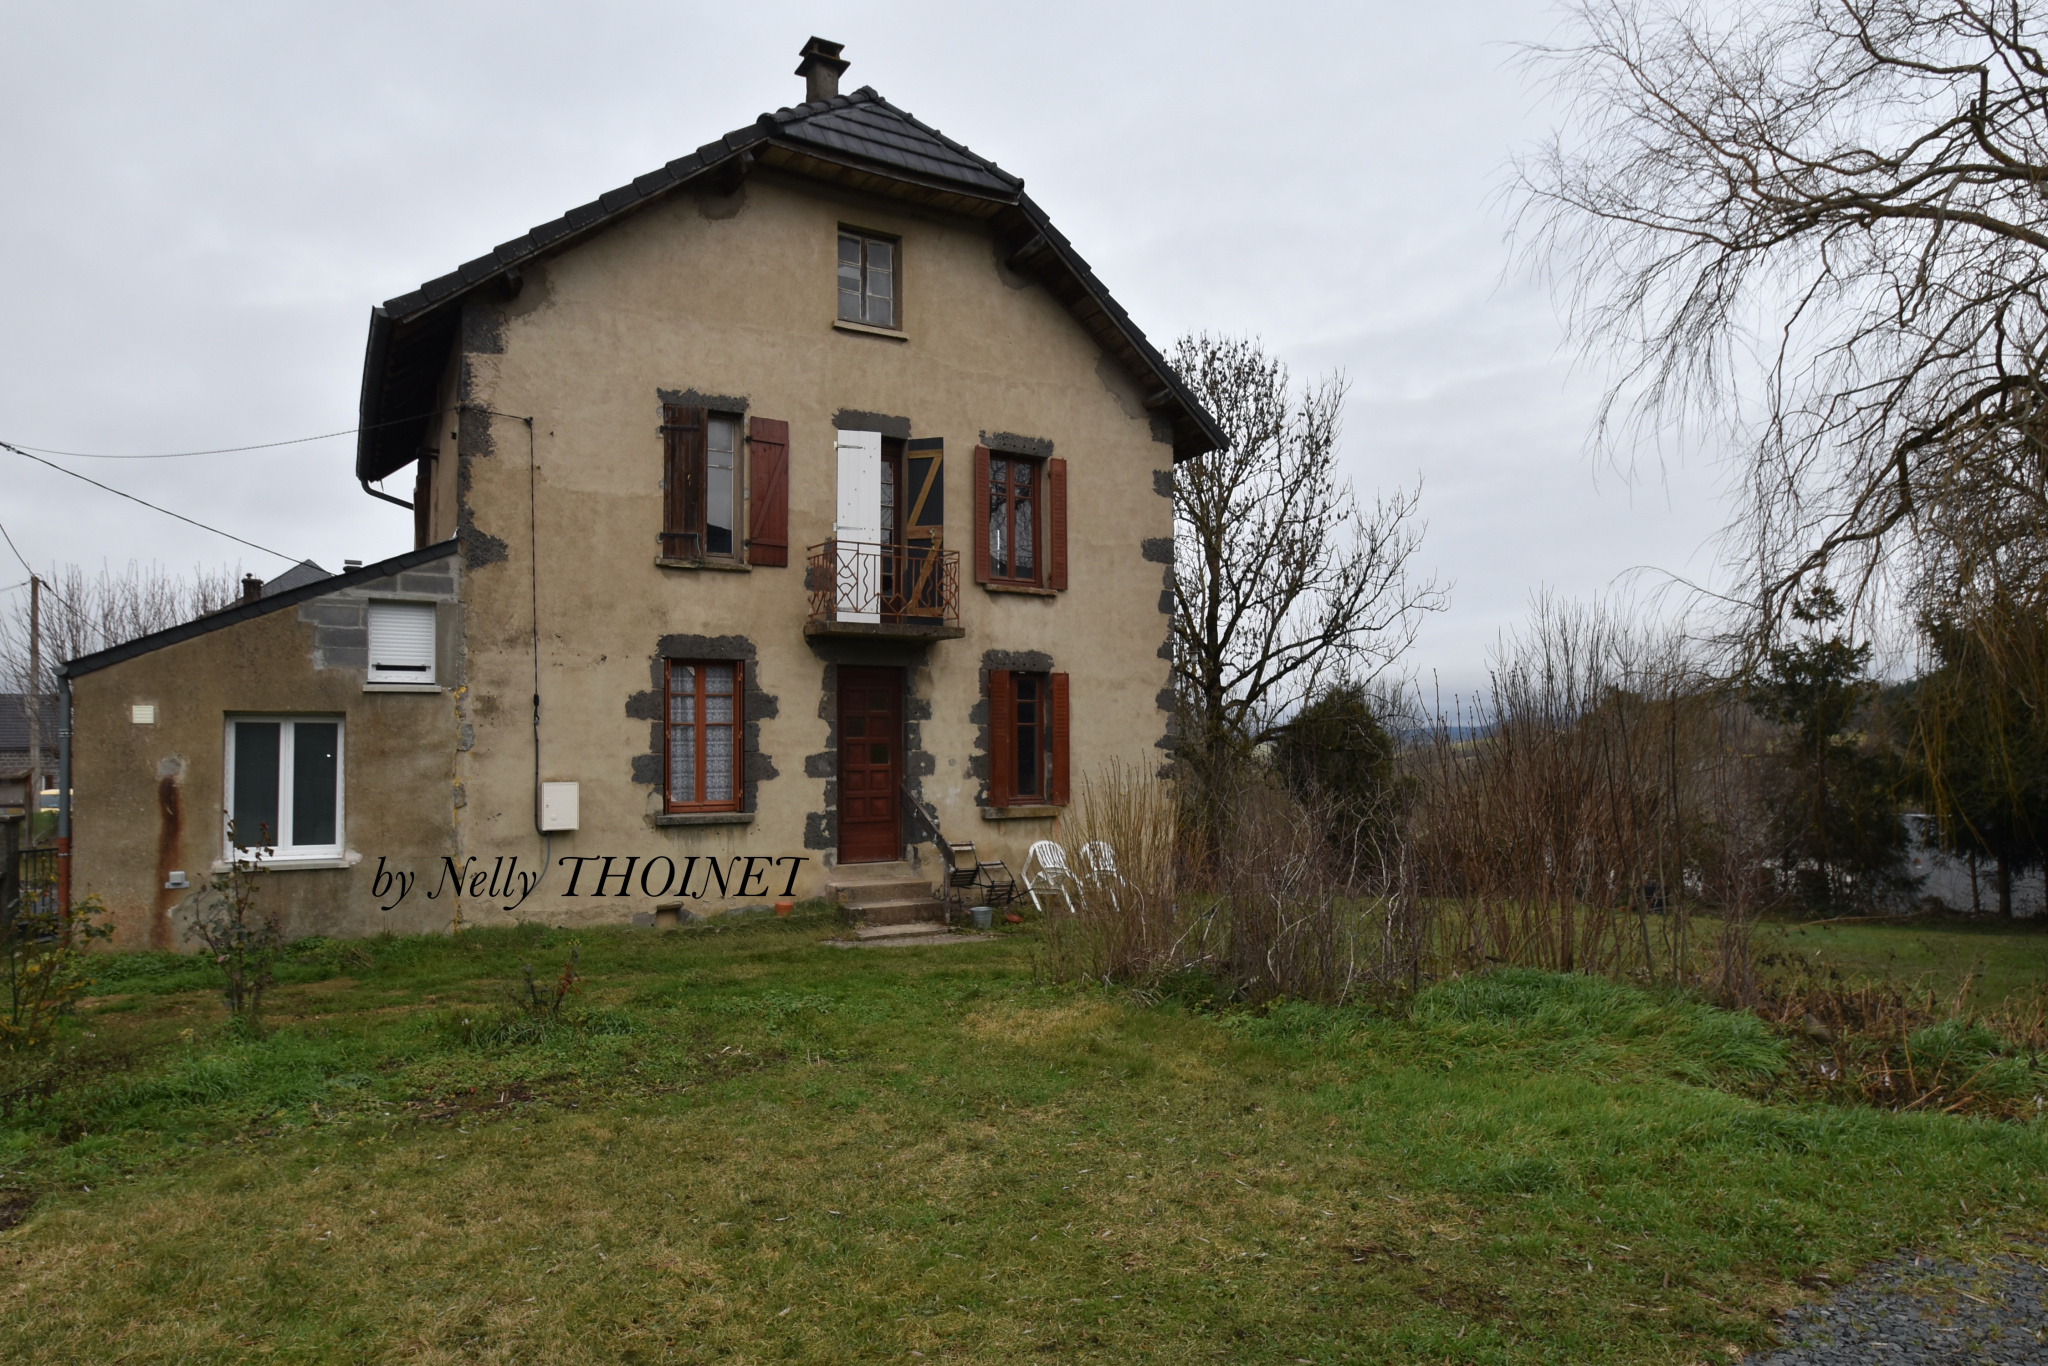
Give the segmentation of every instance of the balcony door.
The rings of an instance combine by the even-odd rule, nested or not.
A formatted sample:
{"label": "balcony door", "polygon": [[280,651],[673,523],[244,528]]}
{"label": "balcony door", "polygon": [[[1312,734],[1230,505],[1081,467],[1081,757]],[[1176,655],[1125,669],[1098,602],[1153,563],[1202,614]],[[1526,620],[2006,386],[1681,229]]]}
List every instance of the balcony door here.
{"label": "balcony door", "polygon": [[840,863],[885,862],[901,858],[903,847],[901,820],[902,669],[842,666],[837,669],[838,747],[838,859]]}

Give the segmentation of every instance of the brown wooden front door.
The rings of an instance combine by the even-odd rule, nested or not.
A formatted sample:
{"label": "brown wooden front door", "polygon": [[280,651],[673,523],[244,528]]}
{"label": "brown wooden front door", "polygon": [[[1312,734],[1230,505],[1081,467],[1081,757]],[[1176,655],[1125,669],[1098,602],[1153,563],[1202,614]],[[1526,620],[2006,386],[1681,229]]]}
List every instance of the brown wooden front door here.
{"label": "brown wooden front door", "polygon": [[902,856],[899,789],[901,778],[901,707],[902,674],[900,669],[839,666],[838,671],[838,760],[839,862],[844,863],[894,861]]}

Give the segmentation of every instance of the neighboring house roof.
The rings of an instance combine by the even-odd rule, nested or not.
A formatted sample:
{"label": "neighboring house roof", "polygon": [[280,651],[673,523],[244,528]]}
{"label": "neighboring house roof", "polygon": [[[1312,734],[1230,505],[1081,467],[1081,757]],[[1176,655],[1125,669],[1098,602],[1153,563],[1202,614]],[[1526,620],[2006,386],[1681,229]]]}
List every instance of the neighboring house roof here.
{"label": "neighboring house roof", "polygon": [[738,179],[757,162],[855,189],[983,219],[1007,245],[1009,267],[1036,276],[1129,372],[1153,383],[1145,407],[1171,422],[1176,461],[1224,446],[1221,428],[1023,188],[1023,181],[889,103],[869,86],[852,93],[779,110],[636,179],[372,311],[361,401],[357,473],[362,480],[380,480],[418,458],[459,321],[459,300],[493,281],[516,287],[520,265],[561,251],[689,183]]}
{"label": "neighboring house roof", "polygon": [[265,598],[331,577],[328,571],[312,561],[305,560],[264,583],[261,595]]}
{"label": "neighboring house roof", "polygon": [[[241,602],[203,617],[65,662],[57,668],[59,675],[73,679],[160,649],[348,588],[360,586],[455,554],[459,543],[452,539],[416,549],[345,573],[308,580],[274,593],[267,591],[257,600]],[[290,577],[294,569],[279,579]]]}
{"label": "neighboring house roof", "polygon": [[[25,695],[20,693],[0,693],[0,755],[19,756],[24,764],[29,751],[28,712],[25,704]],[[53,754],[57,751],[58,721],[57,703],[55,696],[45,696],[41,701],[41,742],[46,752]]]}

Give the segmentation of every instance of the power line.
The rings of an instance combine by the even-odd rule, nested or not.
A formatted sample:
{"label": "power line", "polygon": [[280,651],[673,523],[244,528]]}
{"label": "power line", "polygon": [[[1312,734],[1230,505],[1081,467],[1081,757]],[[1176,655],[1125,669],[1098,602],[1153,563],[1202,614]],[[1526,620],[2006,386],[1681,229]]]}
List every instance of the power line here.
{"label": "power line", "polygon": [[4,539],[8,547],[17,560],[30,575],[30,580],[1,591],[13,591],[31,582],[40,581],[45,591],[76,613],[79,609],[71,600],[58,593],[50,581],[38,575],[16,546],[4,525],[0,523],[0,539]]}
{"label": "power line", "polygon": [[[295,564],[302,558],[286,554],[193,519],[92,479],[7,442],[0,442],[0,449],[6,449],[33,461],[178,520]],[[16,556],[30,573],[35,572],[15,548]],[[10,537],[7,544],[13,549],[13,544]]]}
{"label": "power line", "polygon": [[75,458],[126,460],[145,460],[183,458],[263,450],[330,439],[438,417],[444,414],[437,412],[321,434],[271,442],[227,448],[146,454],[119,454],[75,452],[0,442],[9,449]]}

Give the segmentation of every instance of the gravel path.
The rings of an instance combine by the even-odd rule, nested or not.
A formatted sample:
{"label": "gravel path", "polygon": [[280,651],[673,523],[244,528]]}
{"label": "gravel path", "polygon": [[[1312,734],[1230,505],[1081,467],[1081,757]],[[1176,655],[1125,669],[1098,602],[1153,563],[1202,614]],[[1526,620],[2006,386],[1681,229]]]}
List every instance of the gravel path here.
{"label": "gravel path", "polygon": [[1779,1326],[1783,1347],[1747,1359],[1747,1366],[1845,1366],[1881,1363],[1892,1366],[1976,1366],[1980,1363],[2048,1364],[2048,1269],[2013,1255],[2001,1256],[1983,1268],[1943,1259],[1908,1255],[1876,1266],[1824,1302],[1792,1311]]}

